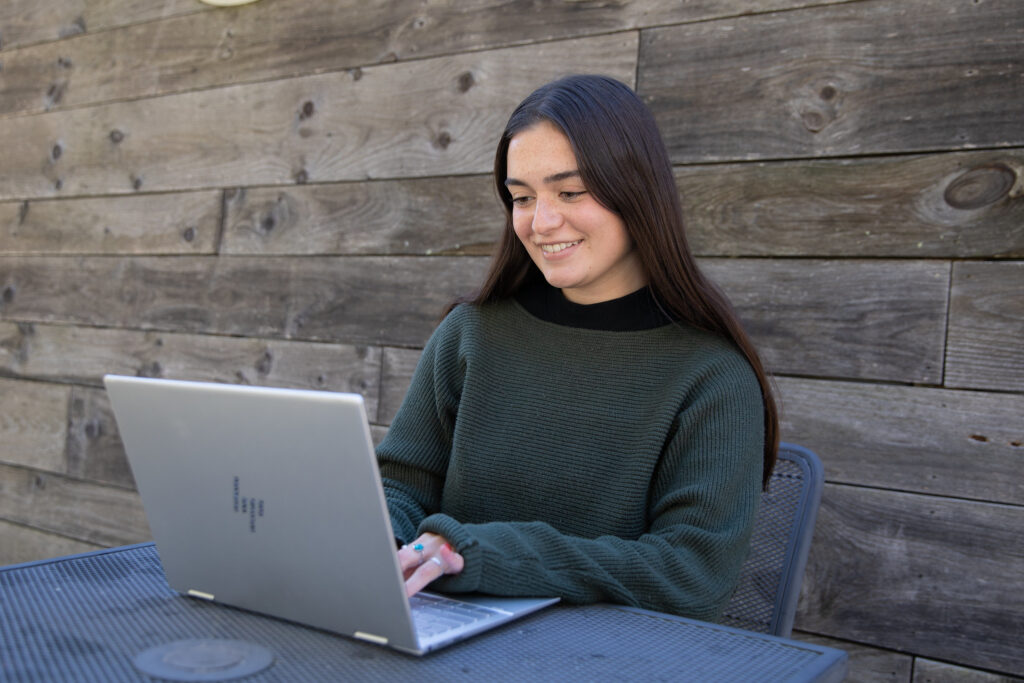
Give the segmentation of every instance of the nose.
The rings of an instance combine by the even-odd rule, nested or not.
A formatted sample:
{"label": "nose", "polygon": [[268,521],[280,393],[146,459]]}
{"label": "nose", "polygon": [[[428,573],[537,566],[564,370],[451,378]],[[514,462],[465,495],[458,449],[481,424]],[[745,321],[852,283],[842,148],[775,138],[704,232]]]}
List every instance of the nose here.
{"label": "nose", "polygon": [[556,206],[549,200],[538,198],[536,201],[532,224],[533,231],[538,234],[543,234],[558,228],[562,224],[563,216]]}

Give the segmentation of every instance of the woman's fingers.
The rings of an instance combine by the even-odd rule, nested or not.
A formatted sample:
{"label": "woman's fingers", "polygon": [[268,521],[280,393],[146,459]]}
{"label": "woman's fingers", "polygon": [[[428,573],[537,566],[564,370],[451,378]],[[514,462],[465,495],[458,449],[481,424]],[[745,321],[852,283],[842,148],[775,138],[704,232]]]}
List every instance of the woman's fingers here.
{"label": "woman's fingers", "polygon": [[457,574],[463,570],[464,560],[443,537],[433,534],[424,534],[413,543],[402,547],[398,554],[406,584],[407,595],[412,596],[437,579],[446,574]]}
{"label": "woman's fingers", "polygon": [[429,584],[444,575],[445,571],[442,560],[435,555],[414,571],[407,579],[405,583],[407,596],[411,597],[427,586]]}
{"label": "woman's fingers", "polygon": [[458,553],[454,549],[449,543],[445,542],[440,548],[439,555],[446,569],[445,573],[450,574],[458,574],[464,569],[464,558]]}

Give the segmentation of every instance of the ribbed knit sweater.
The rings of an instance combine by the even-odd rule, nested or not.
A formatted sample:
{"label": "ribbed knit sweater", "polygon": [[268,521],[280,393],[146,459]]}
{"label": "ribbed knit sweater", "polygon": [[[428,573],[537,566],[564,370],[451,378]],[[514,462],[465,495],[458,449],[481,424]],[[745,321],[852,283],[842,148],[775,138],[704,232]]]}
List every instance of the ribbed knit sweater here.
{"label": "ribbed knit sweater", "polygon": [[763,452],[763,407],[758,382],[746,359],[730,343],[714,335],[651,315],[646,290],[608,305],[576,306],[548,287],[558,299],[545,295],[523,303],[512,299],[482,306],[460,305],[445,318],[427,343],[404,401],[377,452],[394,532],[403,544],[428,531],[444,536],[466,560],[463,572],[437,580],[430,588],[448,592],[481,592],[500,595],[555,595],[570,603],[615,602],[709,620],[717,618],[738,580],[759,501]]}

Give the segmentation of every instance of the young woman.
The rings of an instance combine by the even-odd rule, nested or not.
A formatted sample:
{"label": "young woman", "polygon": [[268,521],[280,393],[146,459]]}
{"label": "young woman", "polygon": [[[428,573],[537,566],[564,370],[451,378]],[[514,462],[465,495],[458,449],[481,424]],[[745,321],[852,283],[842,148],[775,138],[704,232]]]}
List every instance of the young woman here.
{"label": "young woman", "polygon": [[678,194],[665,148],[651,113],[626,85],[600,76],[574,76],[546,85],[527,97],[512,115],[497,147],[494,179],[508,216],[491,269],[475,299],[454,305],[426,345],[404,401],[377,453],[409,595],[428,585],[445,592],[481,592],[502,595],[557,595],[569,603],[614,602],[714,620],[731,595],[744,559],[762,488],[773,466],[778,442],[776,413],[770,385],[756,353],[724,297],[701,275],[686,245]]}

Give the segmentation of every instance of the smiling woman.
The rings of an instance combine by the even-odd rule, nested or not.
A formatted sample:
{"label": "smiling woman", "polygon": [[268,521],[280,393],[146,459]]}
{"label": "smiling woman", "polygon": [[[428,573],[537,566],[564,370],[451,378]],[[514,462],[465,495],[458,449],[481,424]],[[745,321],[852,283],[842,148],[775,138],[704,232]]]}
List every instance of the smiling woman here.
{"label": "smiling woman", "polygon": [[701,275],[686,245],[678,196],[667,154],[651,115],[629,87],[603,76],[575,76],[543,86],[517,107],[500,139],[495,160],[495,182],[506,209],[506,226],[483,287],[473,297],[454,303],[424,349],[407,395],[377,453],[409,594],[430,584],[443,591],[560,597],[569,603],[618,602],[705,619],[716,619],[737,582],[764,483],[772,468],[778,443],[775,405],[761,362],[723,295]]}
{"label": "smiling woman", "polygon": [[542,121],[515,136],[510,142],[508,150],[508,174],[504,182],[512,197],[514,230],[537,267],[551,286],[559,288],[568,300],[581,304],[592,304],[619,298],[637,290],[646,284],[646,276],[622,219],[599,203],[586,189],[576,166],[576,159],[567,137],[551,123]]}

